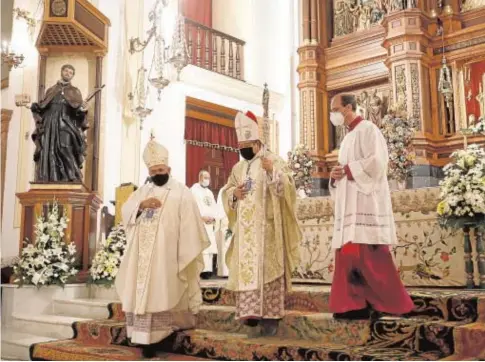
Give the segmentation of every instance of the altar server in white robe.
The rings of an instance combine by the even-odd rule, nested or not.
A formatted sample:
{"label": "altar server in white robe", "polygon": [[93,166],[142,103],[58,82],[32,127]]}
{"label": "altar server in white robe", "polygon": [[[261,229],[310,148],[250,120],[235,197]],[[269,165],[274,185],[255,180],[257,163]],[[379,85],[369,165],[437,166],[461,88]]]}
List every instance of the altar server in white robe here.
{"label": "altar server in white robe", "polygon": [[199,280],[203,265],[202,251],[209,246],[208,237],[201,219],[197,204],[190,190],[184,185],[172,178],[170,174],[168,151],[152,138],[148,143],[143,154],[152,182],[144,185],[132,194],[122,208],[123,223],[127,234],[127,247],[116,280],[115,286],[126,315],[127,333],[133,344],[152,345],[144,348],[145,357],[153,356],[153,344],[161,341],[177,330],[193,328],[195,323],[195,316],[202,302]]}
{"label": "altar server in white robe", "polygon": [[217,205],[213,193],[210,189],[210,176],[209,172],[205,170],[201,170],[199,173],[199,182],[194,184],[191,188],[192,194],[193,194],[199,208],[200,214],[210,241],[210,247],[204,250],[203,254],[204,260],[204,269],[202,274],[202,278],[207,279],[213,274],[213,266],[214,256],[217,256],[218,252],[215,232],[215,228],[217,213]]}
{"label": "altar server in white robe", "polygon": [[217,200],[217,214],[215,232],[216,230],[216,239],[218,247],[218,276],[225,277],[229,276],[229,270],[226,263],[225,258],[228,248],[230,244],[230,232],[228,226],[229,221],[226,213],[224,209],[223,201],[222,196],[224,190],[224,186],[219,192]]}
{"label": "altar server in white robe", "polygon": [[335,219],[332,246],[336,250],[335,271],[332,284],[329,307],[335,318],[356,319],[368,319],[372,310],[393,314],[402,314],[410,312],[414,306],[399,277],[388,246],[397,244],[396,231],[387,176],[388,158],[387,144],[379,128],[374,124],[356,115],[356,100],[353,94],[339,94],[332,99],[330,119],[335,126],[347,126],[348,132],[341,143],[338,159],[339,165],[332,169],[329,188],[335,203]]}

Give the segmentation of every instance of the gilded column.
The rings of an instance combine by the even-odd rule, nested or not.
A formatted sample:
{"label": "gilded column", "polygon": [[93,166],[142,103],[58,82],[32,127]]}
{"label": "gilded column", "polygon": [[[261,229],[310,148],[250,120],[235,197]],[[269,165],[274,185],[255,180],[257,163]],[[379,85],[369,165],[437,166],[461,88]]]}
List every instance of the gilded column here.
{"label": "gilded column", "polygon": [[[325,2],[314,0],[302,0],[302,17],[301,21],[303,25],[303,41],[298,50],[299,58],[299,64],[297,70],[299,74],[299,80],[298,87],[300,95],[300,143],[305,144],[317,159],[317,168],[316,177],[323,177],[324,167],[324,156],[328,150],[328,140],[324,133],[324,115],[327,111],[327,94],[325,90],[324,51],[327,36],[326,32],[321,32],[319,24],[327,18],[327,10],[329,4]],[[307,22],[307,14],[310,18]]]}
{"label": "gilded column", "polygon": [[[431,111],[430,76],[431,69],[430,60],[427,50],[430,37],[426,29],[428,25],[429,19],[420,8],[392,12],[385,17],[383,24],[386,29],[386,34],[383,46],[388,50],[388,56],[385,64],[389,67],[390,73],[392,99],[396,108],[419,120],[417,139],[423,139],[425,134],[432,134],[433,128]],[[426,162],[426,153],[424,149],[416,149],[418,161]]]}
{"label": "gilded column", "polygon": [[300,0],[301,10],[302,8],[301,14],[302,18],[301,19],[301,28],[302,40],[302,44],[305,44],[310,42],[310,0]]}

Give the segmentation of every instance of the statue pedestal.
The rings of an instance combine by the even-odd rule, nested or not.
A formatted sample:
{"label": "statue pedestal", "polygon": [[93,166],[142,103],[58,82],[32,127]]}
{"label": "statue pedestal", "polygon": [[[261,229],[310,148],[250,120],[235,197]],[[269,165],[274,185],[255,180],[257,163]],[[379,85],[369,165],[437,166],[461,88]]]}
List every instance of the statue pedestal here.
{"label": "statue pedestal", "polygon": [[32,243],[35,239],[35,225],[39,216],[46,216],[50,205],[56,200],[59,206],[59,210],[61,214],[65,212],[69,220],[65,234],[65,240],[74,242],[77,250],[77,265],[80,271],[78,275],[78,282],[86,282],[89,271],[89,266],[96,250],[97,222],[97,214],[102,201],[97,193],[89,191],[83,184],[71,183],[55,183],[37,184],[33,183],[29,191],[16,194],[22,206],[21,221],[21,227],[19,247],[21,251],[27,238]]}

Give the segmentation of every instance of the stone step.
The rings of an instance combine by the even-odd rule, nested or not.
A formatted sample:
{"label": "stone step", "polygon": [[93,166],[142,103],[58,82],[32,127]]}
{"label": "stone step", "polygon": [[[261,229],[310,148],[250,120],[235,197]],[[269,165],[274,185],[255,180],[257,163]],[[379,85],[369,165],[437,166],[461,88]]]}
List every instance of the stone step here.
{"label": "stone step", "polygon": [[29,354],[31,345],[38,343],[41,343],[56,340],[52,337],[40,336],[26,333],[14,332],[8,329],[2,331],[1,356],[2,360],[19,360],[26,361],[30,360]]}
{"label": "stone step", "polygon": [[89,297],[92,299],[104,300],[108,300],[119,301],[119,298],[115,289],[114,285],[107,287],[103,285],[89,285]]}
{"label": "stone step", "polygon": [[161,348],[167,352],[183,354],[197,357],[224,360],[312,360],[329,361],[352,360],[436,360],[446,357],[452,353],[439,351],[439,349],[418,351],[405,346],[397,347],[381,348],[377,346],[355,346],[349,347],[342,343],[326,344],[301,340],[283,339],[277,337],[267,338],[249,338],[243,334],[235,334],[202,330],[189,330],[191,331],[178,332],[175,337],[165,341]]}
{"label": "stone step", "polygon": [[19,314],[13,314],[13,321],[11,328],[16,332],[29,333],[35,335],[50,337],[54,339],[66,339],[74,337],[74,331],[72,327],[73,323],[77,321],[88,321],[89,319],[85,318],[43,314],[39,315],[22,314],[18,313]]}
{"label": "stone step", "polygon": [[63,316],[78,317],[92,319],[107,319],[109,315],[108,305],[116,301],[111,300],[91,299],[57,299],[53,301],[53,314]]}

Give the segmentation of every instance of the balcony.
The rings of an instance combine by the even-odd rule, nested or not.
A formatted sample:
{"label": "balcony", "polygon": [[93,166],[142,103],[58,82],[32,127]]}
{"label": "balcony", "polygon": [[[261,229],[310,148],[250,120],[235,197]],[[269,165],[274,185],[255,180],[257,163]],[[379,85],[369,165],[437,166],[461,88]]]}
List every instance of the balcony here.
{"label": "balcony", "polygon": [[239,80],[244,81],[244,48],[245,42],[232,36],[208,27],[186,18],[185,23],[186,38],[190,57],[190,64],[205,69]]}

